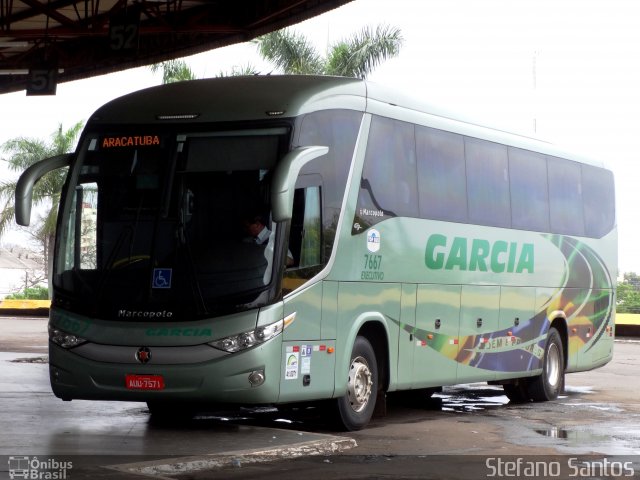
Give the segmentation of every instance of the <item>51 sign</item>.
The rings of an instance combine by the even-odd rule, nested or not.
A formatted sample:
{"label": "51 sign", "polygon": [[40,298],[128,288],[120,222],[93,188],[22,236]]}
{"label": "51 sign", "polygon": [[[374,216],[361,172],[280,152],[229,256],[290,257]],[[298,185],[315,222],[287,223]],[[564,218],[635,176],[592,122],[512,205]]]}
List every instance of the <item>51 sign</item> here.
{"label": "51 sign", "polygon": [[58,71],[55,66],[50,67],[46,66],[43,66],[39,68],[33,68],[29,70],[29,74],[28,83],[26,89],[26,95],[30,96],[41,95],[55,95],[57,87],[57,77]]}

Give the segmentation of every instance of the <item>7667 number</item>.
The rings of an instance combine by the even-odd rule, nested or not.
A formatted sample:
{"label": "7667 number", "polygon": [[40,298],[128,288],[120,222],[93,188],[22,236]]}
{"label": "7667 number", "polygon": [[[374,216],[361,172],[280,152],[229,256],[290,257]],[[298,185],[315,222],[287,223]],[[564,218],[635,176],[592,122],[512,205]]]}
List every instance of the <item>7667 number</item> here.
{"label": "7667 number", "polygon": [[364,269],[374,270],[378,270],[381,268],[382,256],[380,255],[374,255],[366,254],[364,255],[365,259],[365,262]]}

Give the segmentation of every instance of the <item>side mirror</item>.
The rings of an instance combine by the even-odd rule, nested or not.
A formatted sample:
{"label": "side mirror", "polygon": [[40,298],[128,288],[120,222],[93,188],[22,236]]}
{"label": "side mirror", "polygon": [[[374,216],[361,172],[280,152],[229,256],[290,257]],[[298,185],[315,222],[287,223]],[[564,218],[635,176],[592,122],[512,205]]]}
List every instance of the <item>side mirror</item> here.
{"label": "side mirror", "polygon": [[271,198],[272,204],[273,220],[277,222],[291,219],[292,214],[295,185],[297,178],[302,167],[312,160],[328,153],[330,147],[322,146],[309,146],[307,147],[299,147],[289,152],[279,163],[276,167],[272,183]]}
{"label": "side mirror", "polygon": [[36,163],[27,168],[21,175],[17,183],[15,193],[15,212],[16,222],[22,226],[29,226],[33,195],[33,187],[38,180],[44,175],[50,171],[71,165],[72,154],[68,153],[47,158]]}

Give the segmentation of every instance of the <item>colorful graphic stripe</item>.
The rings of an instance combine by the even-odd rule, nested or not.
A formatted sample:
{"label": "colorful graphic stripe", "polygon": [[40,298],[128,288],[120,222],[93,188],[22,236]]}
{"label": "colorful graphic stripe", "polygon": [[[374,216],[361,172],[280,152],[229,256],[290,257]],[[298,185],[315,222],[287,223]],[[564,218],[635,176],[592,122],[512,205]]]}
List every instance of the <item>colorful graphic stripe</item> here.
{"label": "colorful graphic stripe", "polygon": [[612,278],[602,259],[587,245],[573,238],[557,235],[543,236],[560,250],[566,261],[565,275],[562,284],[541,309],[531,318],[516,326],[482,334],[457,337],[442,334],[432,330],[425,330],[393,320],[400,327],[415,337],[418,344],[430,348],[460,364],[497,372],[517,372],[541,368],[547,334],[552,319],[563,313],[567,320],[569,341],[569,354],[573,355],[583,348],[586,353],[605,334],[614,310],[614,294]]}

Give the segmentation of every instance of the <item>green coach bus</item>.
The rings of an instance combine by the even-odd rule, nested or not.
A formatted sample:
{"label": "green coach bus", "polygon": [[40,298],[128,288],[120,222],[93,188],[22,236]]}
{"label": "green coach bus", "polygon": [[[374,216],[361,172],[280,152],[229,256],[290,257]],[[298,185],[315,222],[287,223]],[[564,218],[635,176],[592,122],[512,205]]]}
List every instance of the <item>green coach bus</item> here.
{"label": "green coach bus", "polygon": [[[340,425],[349,430],[363,428],[387,393],[406,390],[423,395],[441,386],[484,381],[502,385],[512,401],[554,400],[563,389],[565,373],[593,369],[610,361],[613,352],[617,247],[613,174],[601,165],[539,141],[482,126],[363,80],[320,76],[254,76],[199,80],[154,87],[118,98],[97,110],[87,123],[76,152],[47,159],[24,171],[16,191],[17,223],[29,224],[33,184],[48,171],[69,167],[58,218],[49,329],[50,377],[54,394],[64,400],[80,399],[146,401],[152,414],[171,415],[177,405],[214,404],[271,405],[328,400]],[[262,244],[247,233],[262,228]]]}

